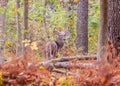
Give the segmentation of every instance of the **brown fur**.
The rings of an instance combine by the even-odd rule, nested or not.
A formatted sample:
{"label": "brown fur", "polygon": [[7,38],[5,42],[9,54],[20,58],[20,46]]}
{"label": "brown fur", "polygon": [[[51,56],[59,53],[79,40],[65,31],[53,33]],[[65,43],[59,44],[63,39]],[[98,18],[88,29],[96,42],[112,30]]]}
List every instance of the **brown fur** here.
{"label": "brown fur", "polygon": [[48,60],[49,59],[55,58],[58,50],[57,43],[56,45],[55,41],[51,41],[47,43],[45,49],[45,56]]}
{"label": "brown fur", "polygon": [[58,36],[55,41],[51,41],[47,42],[46,46],[45,47],[45,56],[47,59],[51,59],[56,57],[58,50],[62,48],[65,42],[66,36],[67,36],[69,32],[68,31],[64,32],[54,31],[54,35],[55,34]]}

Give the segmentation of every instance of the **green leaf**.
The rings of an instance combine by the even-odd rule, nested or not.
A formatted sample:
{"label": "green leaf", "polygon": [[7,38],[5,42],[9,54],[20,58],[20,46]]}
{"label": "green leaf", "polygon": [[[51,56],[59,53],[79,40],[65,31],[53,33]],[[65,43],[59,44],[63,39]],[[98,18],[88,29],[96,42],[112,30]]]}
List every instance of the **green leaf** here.
{"label": "green leaf", "polygon": [[23,12],[22,8],[18,8],[17,11],[18,13],[22,13]]}
{"label": "green leaf", "polygon": [[21,34],[25,34],[27,31],[28,30],[21,30]]}
{"label": "green leaf", "polygon": [[0,7],[0,14],[4,14],[5,10],[4,8]]}

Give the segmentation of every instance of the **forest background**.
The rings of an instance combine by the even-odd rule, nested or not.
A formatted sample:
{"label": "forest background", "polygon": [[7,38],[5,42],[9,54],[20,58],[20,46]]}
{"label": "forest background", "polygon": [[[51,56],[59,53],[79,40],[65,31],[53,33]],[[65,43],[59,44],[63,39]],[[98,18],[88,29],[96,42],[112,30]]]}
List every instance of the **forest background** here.
{"label": "forest background", "polygon": [[[64,30],[70,30],[71,32],[70,36],[69,36],[67,41],[66,39],[66,47],[65,54],[68,55],[73,55],[77,53],[76,50],[75,44],[76,38],[76,33],[77,11],[77,6],[78,0],[71,1],[63,0],[28,0],[29,5],[28,16],[28,33],[29,40],[23,40],[27,45],[28,43],[34,48],[37,50],[37,54],[36,57],[41,57],[41,55],[43,47],[42,47],[47,41],[52,40],[56,37],[54,36],[53,32],[54,28],[56,28],[61,31]],[[14,0],[9,0],[9,3],[8,1],[6,9],[5,28],[5,51],[5,55],[8,56],[10,51],[15,52],[16,50],[17,35],[16,22],[16,11],[19,12],[20,16],[19,20],[20,24],[20,28],[24,28],[23,25],[23,5],[23,0],[20,0],[20,8],[18,9],[16,9],[16,1]],[[98,0],[89,0],[89,5],[88,24],[88,45],[89,43],[88,49],[90,54],[96,54],[97,48],[98,31],[99,23],[100,5],[99,7],[100,1]],[[23,34],[27,31],[25,30],[21,30],[21,33]],[[5,9],[0,8],[0,12],[3,12]]]}

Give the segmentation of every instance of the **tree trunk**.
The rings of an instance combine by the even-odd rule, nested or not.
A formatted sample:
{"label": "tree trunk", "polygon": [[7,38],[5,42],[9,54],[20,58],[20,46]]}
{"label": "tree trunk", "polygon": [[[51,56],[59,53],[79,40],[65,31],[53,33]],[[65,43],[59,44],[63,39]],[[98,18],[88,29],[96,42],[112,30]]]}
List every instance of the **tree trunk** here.
{"label": "tree trunk", "polygon": [[107,0],[100,0],[100,23],[98,37],[98,44],[97,57],[99,61],[103,56],[104,56],[106,52],[106,48],[105,47],[107,43]]}
{"label": "tree trunk", "polygon": [[[3,63],[4,61],[4,33],[5,19],[5,12],[7,10],[3,10],[5,11],[3,13],[0,13],[0,63]],[[6,4],[6,2],[2,0],[1,2],[0,0],[1,4],[2,9],[5,9]]]}
{"label": "tree trunk", "polygon": [[23,46],[22,43],[22,37],[20,23],[20,12],[19,14],[18,10],[20,7],[20,0],[16,0],[16,16],[17,30],[17,37],[16,50],[16,55],[22,54],[23,47],[21,46]]}
{"label": "tree trunk", "polygon": [[0,14],[0,35],[1,33],[0,38],[0,63],[3,63],[4,59],[4,24],[5,18],[5,14]]}
{"label": "tree trunk", "polygon": [[112,41],[114,48],[115,46],[116,51],[116,55],[118,55],[119,52],[120,54],[120,0],[108,0],[108,38]]}
{"label": "tree trunk", "polygon": [[[28,0],[24,0],[23,3],[24,9],[23,7],[24,11],[24,16],[23,23],[24,25],[23,24],[25,32],[23,38],[23,40],[29,40],[28,27]],[[24,57],[26,57],[26,53],[28,52],[27,48],[24,46],[23,45],[24,48],[23,53],[24,51],[23,55],[24,53]]]}
{"label": "tree trunk", "polygon": [[44,2],[44,4],[43,17],[43,26],[46,32],[47,40],[50,40],[49,30],[47,29],[46,16],[46,10],[47,0],[44,0],[43,4]]}
{"label": "tree trunk", "polygon": [[77,27],[76,31],[77,31],[76,43],[76,47],[78,51],[78,53],[82,53],[83,54],[88,53],[88,0],[80,0],[79,4],[78,2],[77,16]]}
{"label": "tree trunk", "polygon": [[24,39],[29,39],[28,32],[28,0],[24,0],[23,4],[24,8],[24,20],[23,21],[25,33],[24,35]]}

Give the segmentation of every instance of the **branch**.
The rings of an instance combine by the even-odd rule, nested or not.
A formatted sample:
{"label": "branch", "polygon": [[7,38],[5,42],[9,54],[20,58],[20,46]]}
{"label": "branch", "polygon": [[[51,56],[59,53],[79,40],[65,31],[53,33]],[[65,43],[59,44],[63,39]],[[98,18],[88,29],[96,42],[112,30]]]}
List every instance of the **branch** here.
{"label": "branch", "polygon": [[[66,62],[58,62],[54,64],[53,63],[54,67],[59,68],[81,68],[84,67],[82,68],[87,67],[92,68],[96,66],[92,63],[78,63]],[[47,65],[48,65],[48,64],[47,63]]]}
{"label": "branch", "polygon": [[75,68],[88,67],[93,68],[94,66],[94,64],[92,63],[79,63],[81,62],[77,63],[73,63],[69,61],[76,60],[96,60],[97,59],[96,56],[91,56],[93,57],[87,56],[73,56],[71,57],[65,57],[53,59],[43,62],[41,62],[35,66],[41,65],[43,66],[47,66],[45,67],[50,68],[50,71],[52,69],[53,71],[53,68]]}
{"label": "branch", "polygon": [[73,56],[69,57],[65,57],[53,59],[49,60],[45,62],[41,62],[40,64],[44,64],[43,63],[45,64],[50,63],[62,62],[74,60],[96,60],[97,58],[97,56]]}
{"label": "branch", "polygon": [[79,63],[65,62],[58,62],[54,63],[50,62],[52,63],[46,63],[48,64],[45,63],[40,65],[47,67],[50,71],[54,69],[55,68],[66,68],[64,69],[68,68],[66,69],[75,68],[86,68],[84,67],[93,68],[95,67],[94,63]]}
{"label": "branch", "polygon": [[61,73],[61,74],[72,75],[76,75],[74,73],[70,72],[57,69],[53,69],[52,72]]}

